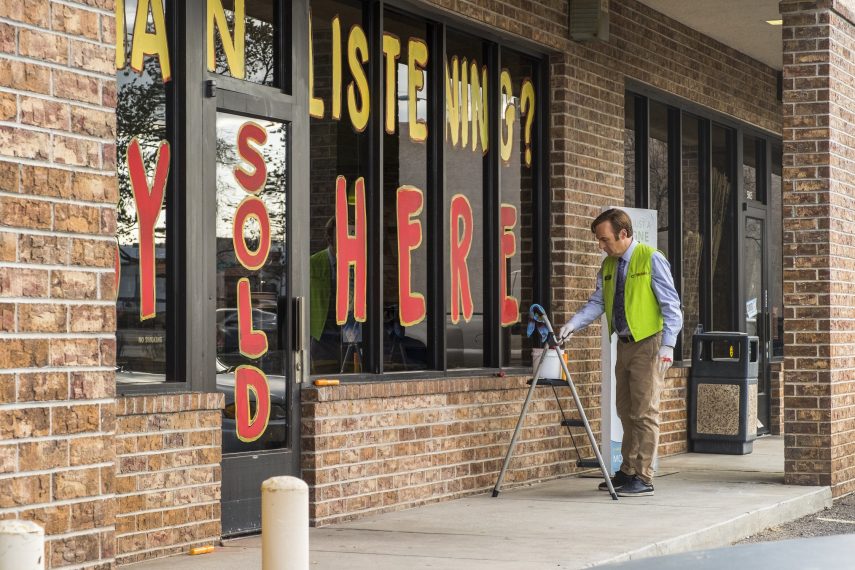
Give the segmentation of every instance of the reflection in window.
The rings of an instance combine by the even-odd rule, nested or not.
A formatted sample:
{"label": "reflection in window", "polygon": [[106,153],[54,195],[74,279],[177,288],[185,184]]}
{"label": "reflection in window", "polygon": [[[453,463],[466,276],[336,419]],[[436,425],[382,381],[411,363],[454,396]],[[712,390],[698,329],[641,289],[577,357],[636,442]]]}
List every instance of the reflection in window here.
{"label": "reflection in window", "polygon": [[[163,194],[163,200],[152,234],[140,236],[140,226],[129,167],[140,157],[147,179],[137,178],[137,198],[143,200],[150,196],[147,188],[141,188],[145,183],[154,184],[158,153],[162,143],[168,139],[168,105],[172,98],[171,84],[164,84],[159,57],[146,55],[139,72],[131,68],[129,58],[117,73],[117,171],[119,194],[117,213],[117,233],[119,249],[120,275],[118,286],[116,347],[117,381],[131,383],[165,381],[167,342],[167,212],[171,199],[166,187],[161,186],[153,195]],[[141,238],[145,257],[153,242],[154,274],[152,281],[154,288],[153,305],[143,307],[143,292],[141,271]],[[125,4],[126,56],[130,57],[137,7],[137,0],[127,0]],[[154,26],[150,13],[147,27],[151,32]],[[165,14],[168,26],[172,23],[168,9]],[[140,149],[138,154],[132,149],[129,157],[130,146]],[[168,167],[168,162],[163,162],[161,168]]]}
{"label": "reflection in window", "polygon": [[[396,77],[385,83],[393,88],[393,117],[385,117],[386,131],[384,138],[383,280],[384,308],[383,338],[384,344],[384,370],[424,370],[427,366],[427,324],[426,315],[413,316],[401,311],[400,295],[421,296],[426,301],[427,293],[428,262],[426,189],[427,185],[427,145],[413,140],[409,114],[409,38],[425,41],[427,35],[426,24],[392,13],[388,13],[383,17],[388,41],[399,43],[400,54],[395,71]],[[422,89],[416,91],[417,102],[416,117],[417,122],[427,122],[427,69],[420,72]],[[407,227],[400,228],[406,236],[416,223],[420,224],[421,243],[405,242],[405,249],[401,250],[398,235],[400,221]],[[399,283],[399,268],[402,262],[410,267],[409,292],[405,283]],[[401,212],[410,212],[405,219],[398,219],[399,207]]]}
{"label": "reflection in window", "polygon": [[636,143],[635,108],[637,97],[628,93],[625,98],[624,154],[624,190],[625,194],[624,205],[628,207],[635,207],[636,197]]}
{"label": "reflection in window", "polygon": [[523,132],[525,117],[520,114],[520,96],[523,80],[535,78],[535,61],[514,51],[502,49],[502,65],[510,74],[513,97],[509,102],[504,95],[500,103],[503,117],[508,104],[515,106],[517,119],[513,122],[513,132],[508,134],[505,122],[500,122],[501,138],[505,141],[510,134],[513,145],[510,161],[501,163],[501,201],[504,207],[511,206],[516,218],[513,233],[515,237],[516,253],[507,261],[505,274],[507,293],[518,301],[520,310],[515,323],[503,326],[502,366],[520,366],[531,364],[530,349],[531,345],[527,337],[528,309],[534,300],[533,295],[534,258],[523,253],[533,251],[534,224],[533,213],[533,173],[537,165],[535,152],[532,165],[527,167],[524,160],[525,150]]}
{"label": "reflection in window", "polygon": [[[447,104],[445,128],[449,135],[445,138],[446,212],[445,230],[450,242],[450,251],[446,266],[446,343],[447,365],[448,369],[480,367],[484,365],[484,265],[483,158],[485,150],[481,127],[487,114],[478,112],[483,100],[484,90],[481,71],[484,59],[483,43],[473,37],[448,31],[446,61],[449,67],[451,79],[451,109]],[[460,103],[454,112],[453,101]],[[468,84],[463,81],[463,77],[468,77]],[[452,299],[452,288],[456,294]]]}
{"label": "reflection in window", "polygon": [[[363,368],[363,323],[357,322],[349,306],[345,324],[338,325],[335,313],[336,281],[335,227],[336,182],[338,175],[345,178],[348,208],[349,232],[353,236],[356,202],[355,187],[358,179],[367,175],[368,136],[366,131],[358,132],[353,128],[346,97],[341,98],[340,117],[334,117],[332,103],[333,81],[333,19],[338,18],[343,44],[347,43],[347,34],[363,23],[360,3],[322,0],[312,3],[312,39],[314,74],[314,95],[325,103],[323,118],[312,118],[310,124],[310,332],[311,374],[335,374],[361,372]],[[345,89],[353,80],[349,65],[342,65],[340,86]],[[353,299],[353,273],[352,269],[349,288],[351,303]],[[371,228],[375,223],[370,218],[366,220],[366,228]]]}
{"label": "reflection in window", "polygon": [[692,344],[692,337],[701,322],[700,305],[700,285],[704,236],[701,224],[700,203],[701,192],[699,173],[700,162],[699,149],[699,119],[684,112],[682,119],[682,135],[681,146],[682,162],[681,166],[682,180],[681,198],[682,202],[682,252],[683,256],[681,268],[682,281],[681,294],[684,316],[684,325],[682,331],[682,360],[691,360]]}
{"label": "reflection in window", "polygon": [[[276,42],[276,29],[277,13],[280,3],[274,0],[245,0],[245,45],[244,60],[246,81],[271,86],[280,84],[277,71],[278,57],[278,50],[274,49]],[[214,36],[216,73],[228,76],[232,76],[226,52],[223,47],[222,35],[227,31],[216,29]],[[213,0],[222,3],[229,29],[228,34],[233,38],[235,21],[234,0]]]}
{"label": "reflection in window", "polygon": [[722,331],[730,331],[737,330],[735,321],[736,307],[733,279],[735,264],[734,250],[735,242],[732,238],[736,232],[734,220],[734,187],[733,180],[734,166],[732,157],[733,153],[734,136],[732,131],[714,123],[712,127],[711,155],[710,202],[711,232],[710,257],[712,273],[711,293],[712,297],[712,317],[711,330]]}
{"label": "reflection in window", "polygon": [[667,253],[669,249],[669,207],[668,192],[669,188],[668,171],[668,109],[665,105],[651,101],[649,105],[649,129],[648,152],[649,184],[649,208],[657,211],[658,234],[657,245],[660,250]]}
{"label": "reflection in window", "polygon": [[784,320],[783,285],[782,232],[783,228],[782,205],[782,154],[783,150],[780,143],[773,143],[771,150],[771,175],[768,195],[769,245],[769,307],[771,323],[772,357],[784,357]]}
{"label": "reflection in window", "polygon": [[[288,124],[223,113],[217,113],[217,139],[216,192],[217,208],[216,231],[217,305],[215,321],[217,357],[217,389],[226,395],[223,425],[223,452],[244,451],[282,447],[286,440],[286,378],[287,354],[283,342],[285,300],[288,295],[286,278],[288,261],[286,234]],[[270,420],[264,434],[253,443],[244,443],[235,436],[234,422],[235,368],[242,365],[252,365],[264,372],[271,392],[271,409]],[[267,350],[255,358],[242,354],[238,308],[240,281],[245,282],[250,299],[252,330],[263,332],[267,340]],[[248,165],[257,164],[239,155],[238,136],[242,129],[255,129],[254,133],[266,133],[266,142],[258,142],[263,136],[253,136],[250,153],[259,153],[266,169],[266,179],[257,180],[260,189],[237,180],[236,168],[257,173],[257,169]],[[235,227],[238,211],[260,198],[269,225],[262,223],[264,215],[255,210],[239,228]],[[259,251],[258,265],[247,263],[247,253],[237,254],[239,247],[252,254]],[[254,399],[250,399],[250,417],[254,417]],[[268,256],[262,257],[269,244]]]}

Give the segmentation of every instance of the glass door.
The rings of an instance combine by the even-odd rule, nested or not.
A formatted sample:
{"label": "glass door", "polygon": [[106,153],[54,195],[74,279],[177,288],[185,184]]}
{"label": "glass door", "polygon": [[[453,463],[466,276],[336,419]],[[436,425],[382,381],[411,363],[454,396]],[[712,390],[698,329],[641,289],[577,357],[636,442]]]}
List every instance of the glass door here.
{"label": "glass door", "polygon": [[760,345],[758,368],[757,412],[758,423],[757,434],[769,433],[770,418],[769,361],[768,300],[766,245],[766,218],[765,209],[754,207],[748,207],[745,217],[743,256],[744,270],[744,281],[743,286],[745,305],[744,317],[745,321],[745,330],[749,336],[758,336]]}

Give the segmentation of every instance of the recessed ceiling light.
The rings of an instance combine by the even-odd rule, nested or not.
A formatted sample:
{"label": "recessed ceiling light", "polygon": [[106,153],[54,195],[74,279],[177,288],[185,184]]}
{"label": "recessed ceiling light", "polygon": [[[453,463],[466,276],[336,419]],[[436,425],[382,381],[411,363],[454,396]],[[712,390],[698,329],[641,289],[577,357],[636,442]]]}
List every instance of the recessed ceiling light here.
{"label": "recessed ceiling light", "polygon": [[773,26],[782,26],[784,20],[780,19],[776,19],[778,20],[767,20],[766,23]]}

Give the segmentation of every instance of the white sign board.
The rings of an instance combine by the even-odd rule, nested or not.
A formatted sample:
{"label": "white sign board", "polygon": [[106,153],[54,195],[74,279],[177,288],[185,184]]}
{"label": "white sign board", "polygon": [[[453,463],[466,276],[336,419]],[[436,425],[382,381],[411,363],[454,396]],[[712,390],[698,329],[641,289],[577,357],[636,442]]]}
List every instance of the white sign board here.
{"label": "white sign board", "polygon": [[[615,401],[616,381],[614,372],[616,357],[617,335],[609,335],[609,327],[604,314],[601,321],[602,339],[601,359],[602,363],[602,378],[601,415],[602,419],[601,434],[601,453],[607,468],[612,476],[619,469],[622,463],[621,448],[623,433],[621,424],[617,415]],[[634,239],[647,245],[658,248],[657,210],[652,210],[629,208],[617,206],[629,215],[632,221]],[[603,208],[604,211],[610,208]]]}

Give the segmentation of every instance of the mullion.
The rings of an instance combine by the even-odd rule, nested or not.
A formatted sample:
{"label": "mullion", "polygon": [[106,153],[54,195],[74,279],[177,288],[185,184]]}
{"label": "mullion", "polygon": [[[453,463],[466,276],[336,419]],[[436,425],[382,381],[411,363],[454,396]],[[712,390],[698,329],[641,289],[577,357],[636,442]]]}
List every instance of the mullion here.
{"label": "mullion", "polygon": [[446,333],[444,284],[445,278],[444,252],[448,251],[445,242],[447,238],[443,230],[445,197],[444,192],[444,152],[445,112],[444,65],[439,65],[437,61],[445,62],[445,26],[441,24],[434,24],[429,27],[429,46],[431,53],[438,54],[434,58],[435,62],[429,70],[431,80],[428,87],[430,100],[427,107],[429,130],[433,135],[428,138],[426,215],[427,223],[427,243],[441,246],[428,248],[428,265],[434,269],[429,272],[427,285],[428,327],[428,367],[437,370],[445,370],[447,361],[445,346]]}

